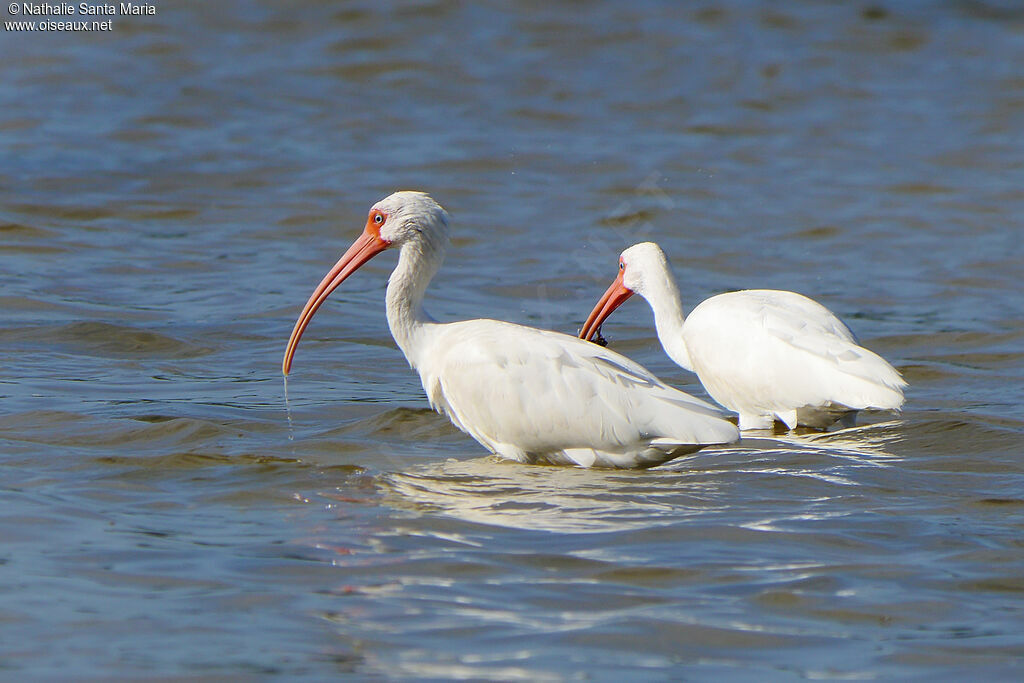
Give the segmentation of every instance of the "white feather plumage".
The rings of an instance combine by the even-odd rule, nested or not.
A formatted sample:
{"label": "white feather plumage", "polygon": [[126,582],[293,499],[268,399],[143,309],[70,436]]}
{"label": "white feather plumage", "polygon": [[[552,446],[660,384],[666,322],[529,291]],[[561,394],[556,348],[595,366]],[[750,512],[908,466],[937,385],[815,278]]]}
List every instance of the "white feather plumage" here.
{"label": "white feather plumage", "polygon": [[[738,414],[740,429],[769,429],[776,418],[791,428],[801,425],[822,428],[846,414],[863,409],[899,410],[903,406],[905,381],[887,361],[859,344],[848,327],[824,306],[798,293],[775,290],[747,290],[716,295],[698,304],[687,317],[683,314],[678,288],[662,250],[654,243],[641,243],[626,250],[621,254],[619,286],[646,298],[654,313],[658,336],[666,352],[678,365],[695,372],[712,399]],[[594,330],[615,307],[597,316],[600,302],[589,322]],[[613,292],[614,284],[602,302]]]}
{"label": "white feather plumage", "polygon": [[427,195],[416,192],[396,192],[372,207],[364,232],[317,287],[295,325],[282,366],[286,374],[299,339],[316,310],[336,287],[362,264],[389,246],[400,247],[398,264],[389,279],[386,296],[387,319],[394,339],[420,378],[431,405],[494,454],[523,462],[626,468],[652,466],[710,444],[728,443],[739,438],[736,426],[722,419],[719,409],[668,386],[644,368],[617,353],[563,334],[487,319],[438,324],[422,310],[424,291],[443,259],[448,241],[448,214]]}

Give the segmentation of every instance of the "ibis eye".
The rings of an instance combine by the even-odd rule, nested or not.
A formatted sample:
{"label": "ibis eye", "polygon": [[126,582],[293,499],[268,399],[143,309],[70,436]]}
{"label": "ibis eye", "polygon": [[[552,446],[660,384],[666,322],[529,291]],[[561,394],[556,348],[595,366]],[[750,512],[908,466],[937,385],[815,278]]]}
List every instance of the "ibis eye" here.
{"label": "ibis eye", "polygon": [[383,223],[384,221],[383,215],[380,213],[376,213],[374,216],[374,222],[379,225]]}
{"label": "ibis eye", "polygon": [[624,270],[624,263],[620,261],[619,264],[619,268],[620,270]]}

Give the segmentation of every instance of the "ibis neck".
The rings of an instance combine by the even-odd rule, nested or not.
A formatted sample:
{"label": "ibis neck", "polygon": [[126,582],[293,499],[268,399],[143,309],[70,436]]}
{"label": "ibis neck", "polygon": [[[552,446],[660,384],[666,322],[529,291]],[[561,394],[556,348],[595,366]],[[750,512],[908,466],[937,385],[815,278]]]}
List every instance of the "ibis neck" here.
{"label": "ibis neck", "polygon": [[444,257],[447,240],[442,239],[432,242],[425,237],[418,242],[410,242],[403,245],[400,250],[398,264],[390,276],[386,292],[386,311],[389,327],[393,337],[412,367],[417,368],[425,325],[435,321],[423,310],[423,300],[427,286],[437,271]]}
{"label": "ibis neck", "polygon": [[678,288],[672,273],[666,270],[663,277],[656,278],[645,287],[646,291],[640,292],[652,308],[658,337],[665,351],[676,364],[689,371],[693,371],[692,364],[683,333],[685,318],[683,311]]}

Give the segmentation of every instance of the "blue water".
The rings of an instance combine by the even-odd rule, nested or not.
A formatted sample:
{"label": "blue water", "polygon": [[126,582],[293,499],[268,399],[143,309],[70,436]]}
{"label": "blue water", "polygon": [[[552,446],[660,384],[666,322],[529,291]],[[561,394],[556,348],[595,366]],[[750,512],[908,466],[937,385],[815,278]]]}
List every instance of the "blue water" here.
{"label": "blue water", "polygon": [[[718,3],[159,3],[155,17],[113,17],[109,33],[2,31],[0,47],[0,671],[12,678],[265,677],[591,679],[1019,678],[1024,655],[1024,388],[1024,297],[1021,292],[1024,196],[1024,13],[1010,2],[763,3],[735,0]],[[828,305],[911,382],[903,415],[867,414],[855,430],[756,436],[642,473],[525,466],[496,460],[434,413],[386,329],[382,293],[394,255],[380,255],[334,293],[303,338],[285,397],[279,363],[292,325],[313,286],[360,231],[369,205],[398,188],[428,190],[453,216],[454,244],[428,295],[428,309],[442,321],[486,316],[573,333],[614,275],[618,251],[642,239],[657,239],[671,258],[687,309],[717,292],[749,287],[795,289]],[[613,347],[696,396],[704,390],[661,352],[647,307],[631,301],[604,327]]]}

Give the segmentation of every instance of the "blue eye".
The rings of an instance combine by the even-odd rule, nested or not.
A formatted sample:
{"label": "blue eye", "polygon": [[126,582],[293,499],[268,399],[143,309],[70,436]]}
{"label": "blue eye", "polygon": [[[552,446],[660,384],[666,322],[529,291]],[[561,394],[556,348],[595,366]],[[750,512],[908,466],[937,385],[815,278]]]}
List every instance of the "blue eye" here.
{"label": "blue eye", "polygon": [[374,218],[374,222],[379,225],[383,223],[384,219],[382,214],[378,213],[379,214],[376,214]]}

